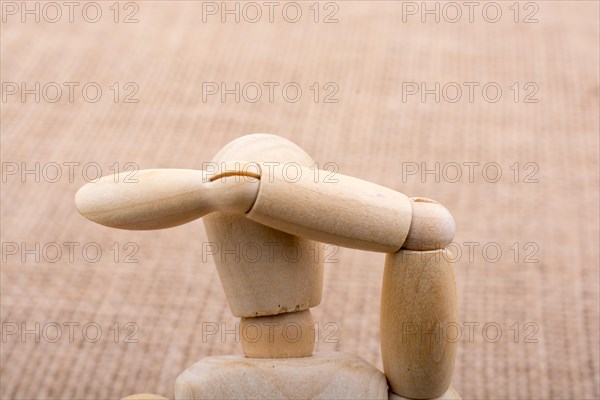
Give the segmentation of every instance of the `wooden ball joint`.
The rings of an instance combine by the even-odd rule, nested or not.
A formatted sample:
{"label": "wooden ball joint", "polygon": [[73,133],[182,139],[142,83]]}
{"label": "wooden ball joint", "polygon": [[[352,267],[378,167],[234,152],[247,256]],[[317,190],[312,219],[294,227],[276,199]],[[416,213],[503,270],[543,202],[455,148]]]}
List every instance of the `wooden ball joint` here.
{"label": "wooden ball joint", "polygon": [[[85,185],[75,195],[76,207],[85,218],[109,227],[137,230],[170,228],[203,217],[209,241],[218,248],[235,249],[257,248],[260,252],[222,255],[216,253],[214,260],[232,313],[241,319],[240,334],[244,356],[206,357],[181,374],[175,384],[175,399],[232,398],[332,398],[449,399],[460,397],[450,386],[457,343],[446,340],[441,333],[447,324],[456,323],[456,293],[453,268],[446,247],[454,239],[454,219],[444,206],[428,198],[410,198],[394,190],[349,176],[339,174],[326,181],[327,174],[317,174],[309,167],[315,163],[300,147],[281,137],[265,134],[254,134],[241,137],[226,145],[214,158],[211,171],[172,169],[138,170],[134,184],[113,175]],[[314,324],[310,310],[321,302],[323,279],[322,251],[314,250],[323,243],[386,253],[381,304],[381,348],[385,375],[359,357],[344,353],[314,353]],[[286,172],[292,162],[295,172],[293,180]],[[296,256],[288,256],[290,247]]]}

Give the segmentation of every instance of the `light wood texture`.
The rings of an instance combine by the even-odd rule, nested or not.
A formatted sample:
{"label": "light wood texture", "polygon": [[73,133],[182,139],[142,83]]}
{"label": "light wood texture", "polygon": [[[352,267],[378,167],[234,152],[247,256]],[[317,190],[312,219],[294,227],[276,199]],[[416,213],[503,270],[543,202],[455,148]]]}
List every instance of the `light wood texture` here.
{"label": "light wood texture", "polygon": [[88,183],[78,190],[75,196],[75,203],[78,210],[84,217],[102,225],[120,229],[141,230],[169,228],[194,220],[217,210],[241,214],[249,210],[254,202],[258,192],[259,180],[248,176],[239,176],[220,179],[211,182],[204,171],[179,169],[150,169],[137,171],[135,175],[129,176],[130,172],[106,176],[93,183]]}
{"label": "light wood texture", "polygon": [[456,292],[453,268],[449,261],[451,254],[446,250],[440,250],[423,252],[408,250],[401,250],[396,253],[387,255],[385,263],[382,292],[381,309],[381,347],[384,370],[392,391],[398,395],[413,399],[428,399],[442,395],[450,386],[454,366],[456,347],[455,333],[456,315]]}
{"label": "light wood texture", "polygon": [[214,213],[203,218],[208,240],[204,245],[212,247],[213,258],[232,314],[238,317],[255,317],[303,310],[316,306],[321,303],[323,282],[323,259],[325,252],[320,248],[320,244],[255,223],[242,216],[222,213]]}
{"label": "light wood texture", "polygon": [[306,357],[313,354],[315,342],[315,326],[310,309],[302,311],[254,318],[242,318],[240,325],[240,335],[243,352],[246,357],[257,358],[287,358]]}
{"label": "light wood texture", "polygon": [[356,355],[341,353],[318,353],[309,357],[285,359],[251,359],[240,356],[217,356],[203,359],[177,377],[175,385],[175,398],[179,400],[190,399],[312,399],[388,399],[388,390],[385,376],[377,369]]}
{"label": "light wood texture", "polygon": [[[210,245],[214,246],[219,250],[213,256],[227,300],[233,315],[240,317],[255,317],[304,310],[317,305],[321,302],[323,281],[323,258],[325,253],[322,244],[296,236],[256,223],[241,215],[218,212],[206,216],[203,220]],[[242,160],[253,162],[271,162],[283,164],[293,162],[306,166],[313,165],[313,161],[301,148],[288,140],[278,136],[265,134],[253,134],[241,137],[224,146],[212,160],[218,165],[227,161]]]}
{"label": "light wood texture", "polygon": [[[452,387],[450,387],[445,393],[440,396],[434,398],[429,400],[462,400],[462,398],[456,390]],[[388,400],[412,400],[405,397],[400,396],[390,391],[389,394]]]}
{"label": "light wood texture", "polygon": [[[75,196],[76,207],[83,216],[97,223],[115,228],[141,230],[173,227],[217,211],[225,213],[242,215],[265,226],[307,239],[363,250],[393,253],[401,247],[416,250],[430,250],[444,247],[452,241],[455,228],[453,218],[447,209],[432,200],[420,198],[409,199],[397,191],[359,179],[310,167],[314,163],[299,147],[284,139],[273,135],[248,135],[228,144],[209,166],[212,172],[177,169],[157,169],[137,171],[132,177],[130,172],[103,177],[99,181],[84,185]],[[254,160],[257,164],[238,160]]]}
{"label": "light wood texture", "polygon": [[159,395],[146,393],[141,393],[143,394],[137,394],[131,395],[121,399],[122,400],[168,400],[167,398]]}
{"label": "light wood texture", "polygon": [[410,200],[403,194],[379,185],[345,175],[295,166],[262,166],[261,184],[258,196],[252,209],[247,213],[247,217],[257,222],[295,235],[319,241],[357,249],[390,253],[399,250],[405,240],[411,225],[412,209]]}
{"label": "light wood texture", "polygon": [[425,251],[430,250],[442,249],[449,245],[454,238],[455,230],[455,223],[453,217],[445,207],[433,200],[419,197],[410,198],[412,205],[412,221],[410,230],[402,247],[406,249]]}

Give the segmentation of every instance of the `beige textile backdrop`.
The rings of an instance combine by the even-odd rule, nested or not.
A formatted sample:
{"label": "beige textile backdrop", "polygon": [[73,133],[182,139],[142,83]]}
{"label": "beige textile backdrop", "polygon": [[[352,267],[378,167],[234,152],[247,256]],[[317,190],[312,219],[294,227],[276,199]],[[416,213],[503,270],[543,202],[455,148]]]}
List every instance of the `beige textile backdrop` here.
{"label": "beige textile backdrop", "polygon": [[[591,1],[480,2],[472,10],[461,2],[350,1],[275,3],[271,23],[268,4],[194,1],[76,2],[71,14],[64,3],[2,2],[1,38],[1,149],[2,167],[1,212],[2,257],[1,282],[1,398],[6,399],[108,399],[146,391],[172,396],[174,379],[186,368],[207,355],[241,353],[233,335],[206,335],[207,327],[234,330],[236,319],[230,315],[213,261],[203,246],[207,239],[201,221],[162,231],[138,232],[110,230],[79,217],[71,201],[76,190],[100,171],[105,175],[128,168],[201,168],[224,144],[245,133],[264,132],[279,134],[302,146],[320,165],[394,188],[408,195],[433,197],[450,208],[458,224],[454,250],[459,298],[460,341],[453,384],[466,399],[590,399],[599,397],[599,96],[599,2]],[[379,304],[384,255],[332,247],[325,269],[324,299],[312,312],[320,325],[318,351],[352,351],[381,369],[379,342]],[[223,9],[239,10],[239,23]],[[222,98],[214,89],[234,91]]]}

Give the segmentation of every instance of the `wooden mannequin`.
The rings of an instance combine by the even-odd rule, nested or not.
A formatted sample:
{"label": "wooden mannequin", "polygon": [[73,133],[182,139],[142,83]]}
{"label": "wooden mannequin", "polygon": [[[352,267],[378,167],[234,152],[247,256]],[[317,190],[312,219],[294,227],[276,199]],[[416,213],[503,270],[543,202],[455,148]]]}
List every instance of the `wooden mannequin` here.
{"label": "wooden mannequin", "polygon": [[[77,192],[75,202],[80,213],[94,222],[120,229],[160,229],[179,225],[203,217],[209,241],[221,248],[234,249],[269,245],[269,250],[250,260],[245,256],[215,257],[215,262],[232,314],[241,318],[240,331],[254,331],[253,337],[240,334],[244,356],[222,356],[205,358],[181,374],[175,384],[175,399],[232,398],[369,398],[452,399],[460,397],[450,386],[457,343],[440,338],[440,329],[456,321],[456,299],[454,275],[446,247],[453,239],[455,227],[451,214],[439,203],[423,198],[409,198],[394,190],[355,178],[339,174],[325,182],[326,173],[317,174],[309,167],[315,163],[302,149],[288,140],[273,135],[255,134],[238,138],[224,147],[215,157],[209,171],[185,170],[144,170],[137,173],[138,184],[127,184],[111,176],[86,185]],[[344,353],[314,353],[314,332],[310,309],[321,302],[323,265],[314,248],[322,243],[387,253],[381,302],[381,344],[385,375],[359,357]],[[285,329],[291,325],[301,334],[292,340],[286,338]],[[292,259],[285,253],[291,247],[297,256]]]}

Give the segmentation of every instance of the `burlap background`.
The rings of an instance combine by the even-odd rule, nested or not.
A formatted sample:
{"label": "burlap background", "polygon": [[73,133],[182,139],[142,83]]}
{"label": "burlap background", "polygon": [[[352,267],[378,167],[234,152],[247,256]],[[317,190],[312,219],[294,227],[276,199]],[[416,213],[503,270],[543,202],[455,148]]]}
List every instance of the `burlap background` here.
{"label": "burlap background", "polygon": [[[1,31],[2,115],[2,316],[1,397],[8,399],[108,399],[145,391],[171,396],[176,375],[204,356],[241,352],[232,335],[201,337],[207,322],[232,330],[237,320],[230,315],[213,262],[201,247],[206,238],[201,221],[164,231],[136,232],[110,230],[82,219],[73,208],[73,194],[84,182],[83,167],[98,164],[106,176],[116,161],[121,170],[128,161],[142,168],[161,167],[200,168],[224,143],[250,132],[277,133],[294,141],[321,163],[335,162],[341,172],[392,187],[407,194],[433,197],[451,209],[458,225],[455,250],[463,252],[456,268],[462,333],[453,384],[465,398],[599,398],[598,137],[598,47],[599,7],[596,1],[541,1],[520,5],[516,23],[513,2],[497,2],[503,14],[497,23],[487,22],[479,4],[470,23],[466,5],[460,22],[450,23],[455,12],[439,2],[441,20],[405,14],[413,5],[389,1],[341,1],[319,4],[319,22],[314,22],[314,2],[300,3],[303,15],[297,24],[285,21],[280,3],[270,24],[266,5],[258,23],[209,15],[204,23],[202,2],[138,2],[137,23],[123,24],[122,19],[136,8],[120,3],[119,22],[115,23],[112,2],[98,3],[103,13],[97,24],[82,19],[83,2],[78,4],[71,24],[64,4],[60,22],[50,23],[55,11],[41,8],[39,24],[29,15],[24,23],[4,1]],[[378,324],[383,255],[340,249],[326,266],[324,301],[312,312],[322,328],[318,349],[354,352],[381,368]],[[225,82],[228,88],[253,82],[263,86],[263,97],[256,104],[247,101],[255,92],[247,92],[237,104],[233,95],[202,98],[203,82]],[[408,82],[426,83],[428,89],[454,82],[463,88],[462,99],[452,104],[455,93],[450,85],[437,103],[433,95],[404,97]],[[281,86],[295,81],[304,91],[296,104],[282,97]],[[92,81],[104,90],[96,103],[82,97],[81,88]],[[32,89],[39,82],[42,97],[10,95],[13,83]],[[104,250],[98,262],[84,259],[82,246],[96,242]],[[433,174],[402,176],[414,163],[422,170],[440,164],[440,183]],[[483,97],[481,87],[491,81],[502,87],[502,98],[493,104],[494,90]],[[136,263],[124,263],[129,241],[137,245]],[[10,174],[14,167],[33,169],[39,162],[40,174]],[[54,93],[48,83],[55,82],[63,88],[63,97],[53,104]],[[485,163],[496,163],[503,175],[497,183],[493,166],[481,175]],[[322,102],[333,90],[330,81],[338,86],[337,103]],[[131,81],[139,88],[133,104],[122,101],[132,90]],[[279,82],[271,103],[264,82]],[[79,83],[70,102],[65,82]],[[465,81],[478,83],[471,103]],[[137,326],[136,343],[127,343],[124,336]],[[337,23],[322,23],[322,19],[337,9]],[[66,242],[79,242],[70,261]],[[479,162],[470,183],[468,162]],[[60,164],[62,175],[54,180],[53,162]],[[120,91],[117,103],[110,87],[117,81]],[[65,163],[76,163],[72,183]],[[67,324],[77,322],[71,343]],[[102,328],[102,337],[94,344],[95,327]],[[453,183],[456,167],[461,166],[462,178]],[[57,258],[52,243],[58,243],[64,252]],[[320,89],[317,101],[311,87],[316,81]],[[532,12],[538,23],[522,22]],[[478,242],[470,259],[469,242]],[[56,341],[56,323],[63,329]],[[84,337],[82,326],[92,324]],[[520,90],[515,103],[515,81]]]}

